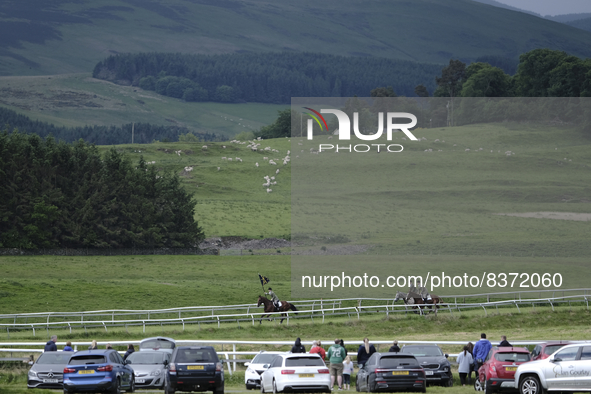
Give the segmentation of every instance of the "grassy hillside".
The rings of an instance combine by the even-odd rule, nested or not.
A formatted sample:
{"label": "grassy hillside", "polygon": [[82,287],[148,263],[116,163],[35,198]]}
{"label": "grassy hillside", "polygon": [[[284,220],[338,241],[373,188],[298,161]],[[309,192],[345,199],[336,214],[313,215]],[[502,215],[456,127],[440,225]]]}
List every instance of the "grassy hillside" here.
{"label": "grassy hillside", "polygon": [[45,76],[21,77],[0,77],[0,105],[16,111],[33,119],[67,127],[91,125],[120,125],[135,122],[183,126],[192,130],[212,132],[229,137],[244,131],[258,130],[262,126],[272,123],[277,117],[277,111],[287,107],[279,105],[250,103],[238,104],[206,103],[189,103],[182,100],[159,95],[152,91],[145,91],[139,88],[123,86],[92,78],[90,73]]}
{"label": "grassy hillside", "polygon": [[356,0],[332,0],[319,3],[311,0],[305,0],[294,3],[289,1],[247,0],[200,1],[174,0],[165,3],[130,0],[124,1],[105,0],[76,2],[67,0],[49,2],[5,2],[0,5],[2,31],[11,34],[0,34],[0,75],[31,75],[82,72],[90,72],[97,62],[110,54],[128,52],[230,53],[240,51],[310,51],[353,56],[374,56],[446,64],[450,58],[473,59],[485,55],[495,55],[513,58],[524,52],[541,47],[564,50],[577,56],[586,57],[590,55],[591,33],[582,33],[577,29],[530,15],[466,0],[441,1],[437,0],[395,0],[367,2]]}

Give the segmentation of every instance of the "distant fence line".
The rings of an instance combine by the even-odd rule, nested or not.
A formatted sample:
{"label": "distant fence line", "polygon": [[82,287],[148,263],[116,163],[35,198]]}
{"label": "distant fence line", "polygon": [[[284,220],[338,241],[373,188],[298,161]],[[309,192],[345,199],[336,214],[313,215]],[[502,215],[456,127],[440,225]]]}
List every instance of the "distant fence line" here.
{"label": "distant fence line", "polygon": [[198,248],[78,248],[74,249],[70,248],[40,249],[30,250],[32,249],[6,248],[0,248],[0,256],[33,256],[42,255],[65,256],[110,256],[133,255],[219,255],[219,249],[213,248],[202,249]]}

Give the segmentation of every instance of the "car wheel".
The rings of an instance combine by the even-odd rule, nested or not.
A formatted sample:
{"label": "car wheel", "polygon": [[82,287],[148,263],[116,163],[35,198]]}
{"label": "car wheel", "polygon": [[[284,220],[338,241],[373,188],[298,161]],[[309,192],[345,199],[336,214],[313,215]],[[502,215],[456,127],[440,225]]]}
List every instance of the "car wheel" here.
{"label": "car wheel", "polygon": [[369,379],[366,382],[366,392],[369,393],[371,392],[370,388],[370,384]]}
{"label": "car wheel", "polygon": [[482,382],[478,379],[480,378],[476,378],[474,382],[474,387],[475,391],[483,391],[483,387]]}
{"label": "car wheel", "polygon": [[263,381],[261,377],[260,387],[260,391],[261,393],[265,393],[263,382]]}
{"label": "car wheel", "polygon": [[165,389],[164,387],[165,394],[174,394],[175,392],[175,390],[170,386],[170,382],[168,380],[165,384]]}
{"label": "car wheel", "polygon": [[277,389],[276,381],[274,379],[273,382],[273,394],[277,394],[280,392]]}
{"label": "car wheel", "polygon": [[527,376],[521,380],[519,384],[519,390],[520,394],[541,394],[542,390],[541,389],[541,385],[539,379],[535,376]]}
{"label": "car wheel", "polygon": [[357,390],[355,391],[360,392],[359,380],[357,378],[355,383],[356,389]]}
{"label": "car wheel", "polygon": [[120,379],[117,378],[115,381],[114,386],[112,389],[111,393],[114,394],[121,394],[121,384]]}
{"label": "car wheel", "polygon": [[492,394],[493,392],[493,388],[491,384],[490,385],[486,379],[483,386],[483,387],[485,394]]}
{"label": "car wheel", "polygon": [[216,394],[224,394],[224,386],[221,386],[221,387],[214,389],[213,393]]}
{"label": "car wheel", "polygon": [[445,386],[448,387],[453,387],[453,377],[449,377],[451,378],[446,382]]}
{"label": "car wheel", "polygon": [[133,376],[132,376],[129,389],[125,391],[132,393],[135,391],[135,380]]}
{"label": "car wheel", "polygon": [[426,382],[421,390],[421,393],[426,393]]}

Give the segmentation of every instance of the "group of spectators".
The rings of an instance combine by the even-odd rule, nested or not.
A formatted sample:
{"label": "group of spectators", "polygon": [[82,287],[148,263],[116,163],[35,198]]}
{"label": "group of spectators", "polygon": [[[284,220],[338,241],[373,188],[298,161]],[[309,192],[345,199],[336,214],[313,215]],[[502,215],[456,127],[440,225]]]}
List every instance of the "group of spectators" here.
{"label": "group of spectators", "polygon": [[[475,373],[475,378],[478,379],[478,371],[486,358],[492,347],[491,343],[487,338],[485,333],[481,333],[481,339],[475,344],[469,343],[464,347],[462,352],[457,356],[458,370],[461,383],[464,387],[466,383],[471,384],[472,382],[471,376],[473,370]],[[512,345],[507,341],[507,337],[503,334],[499,347],[511,347]]]}
{"label": "group of spectators", "polygon": [[[53,335],[49,341],[45,344],[44,351],[58,351],[56,344],[57,340],[57,335]],[[129,355],[135,351],[134,344],[129,344],[126,352],[123,357],[124,361]],[[98,349],[98,345],[96,340],[93,340],[87,350],[93,350]],[[63,350],[64,351],[69,351],[73,352],[72,344],[69,340]],[[107,343],[105,349],[113,349],[112,345],[109,343]]]}

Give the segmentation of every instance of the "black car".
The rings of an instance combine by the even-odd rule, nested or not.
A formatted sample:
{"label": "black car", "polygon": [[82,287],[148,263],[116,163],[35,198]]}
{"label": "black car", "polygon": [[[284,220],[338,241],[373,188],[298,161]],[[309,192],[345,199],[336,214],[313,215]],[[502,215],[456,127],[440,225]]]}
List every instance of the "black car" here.
{"label": "black car", "polygon": [[453,387],[453,376],[451,370],[451,365],[448,359],[448,355],[443,353],[440,347],[436,345],[406,345],[401,349],[401,353],[414,355],[419,362],[421,366],[425,371],[428,384],[439,384],[446,387]]}
{"label": "black car", "polygon": [[426,382],[425,371],[419,364],[418,360],[413,356],[408,354],[394,353],[374,353],[360,370],[357,375],[356,387],[356,391],[373,392],[383,391],[387,392],[398,391],[414,391],[426,392]]}
{"label": "black car", "polygon": [[216,394],[224,394],[224,372],[222,363],[219,359],[213,347],[209,346],[191,347],[176,347],[172,354],[170,363],[167,367],[165,390],[165,394],[171,394],[177,391],[194,391],[199,392],[208,391],[212,391]]}

